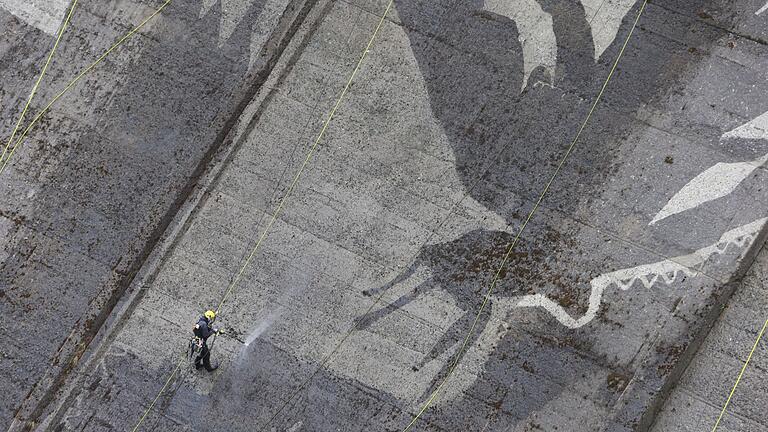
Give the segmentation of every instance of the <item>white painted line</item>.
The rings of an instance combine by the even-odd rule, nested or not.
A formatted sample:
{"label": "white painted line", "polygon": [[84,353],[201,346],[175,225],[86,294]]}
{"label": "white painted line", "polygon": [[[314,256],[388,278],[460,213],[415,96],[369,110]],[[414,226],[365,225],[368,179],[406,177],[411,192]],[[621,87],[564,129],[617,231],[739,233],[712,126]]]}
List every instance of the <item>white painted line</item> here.
{"label": "white painted line", "polygon": [[[594,319],[601,305],[604,291],[613,284],[622,290],[627,290],[639,281],[648,289],[661,280],[666,285],[672,285],[681,273],[686,276],[696,276],[697,272],[691,269],[698,267],[714,255],[725,253],[728,248],[732,246],[742,249],[751,245],[768,219],[762,218],[724,233],[716,243],[698,250],[691,254],[670,259],[650,264],[624,269],[601,275],[591,281],[591,292],[587,311],[582,317],[574,318],[561,306],[556,302],[541,294],[529,295],[519,298],[507,299],[495,297],[492,303],[503,308],[530,307],[539,307],[544,309],[564,326],[573,329],[582,327]],[[510,307],[510,301],[517,302]]]}
{"label": "white painted line", "polygon": [[768,10],[768,3],[767,2],[761,9],[756,12],[755,11],[755,15],[759,15],[767,10]]}

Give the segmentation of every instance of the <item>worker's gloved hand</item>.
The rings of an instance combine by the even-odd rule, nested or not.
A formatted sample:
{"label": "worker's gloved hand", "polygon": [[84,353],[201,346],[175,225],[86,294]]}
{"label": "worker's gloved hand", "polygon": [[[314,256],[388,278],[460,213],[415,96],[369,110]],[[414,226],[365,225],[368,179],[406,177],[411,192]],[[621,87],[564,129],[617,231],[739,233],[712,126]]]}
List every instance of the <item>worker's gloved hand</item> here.
{"label": "worker's gloved hand", "polygon": [[217,333],[224,333],[224,329],[222,328],[214,328],[214,332]]}

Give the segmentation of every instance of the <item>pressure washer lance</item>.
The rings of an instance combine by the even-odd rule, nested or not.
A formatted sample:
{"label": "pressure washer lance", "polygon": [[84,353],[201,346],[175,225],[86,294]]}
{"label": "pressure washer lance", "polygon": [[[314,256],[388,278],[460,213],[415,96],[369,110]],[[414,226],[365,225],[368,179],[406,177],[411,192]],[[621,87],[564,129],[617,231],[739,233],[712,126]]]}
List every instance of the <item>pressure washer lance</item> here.
{"label": "pressure washer lance", "polygon": [[213,348],[216,340],[219,333],[223,333],[223,329],[219,329],[214,333],[208,348],[209,348],[209,351],[212,351]]}

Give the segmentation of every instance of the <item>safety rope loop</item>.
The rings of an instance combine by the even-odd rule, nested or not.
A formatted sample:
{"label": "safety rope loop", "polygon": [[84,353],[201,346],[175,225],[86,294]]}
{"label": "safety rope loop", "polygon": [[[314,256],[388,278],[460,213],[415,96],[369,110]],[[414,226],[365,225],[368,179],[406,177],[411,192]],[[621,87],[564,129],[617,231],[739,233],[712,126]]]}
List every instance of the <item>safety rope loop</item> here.
{"label": "safety rope loop", "polygon": [[635,30],[649,0],[644,0],[638,12],[634,22],[600,90],[587,115],[560,161],[554,172],[549,179],[530,212],[516,234],[500,264],[491,283],[484,296],[476,316],[469,330],[453,360],[447,374],[443,379],[408,425],[402,431],[408,432],[437,398],[440,392],[452,376],[468,346],[470,340],[475,331],[480,318],[488,303],[499,280],[501,272],[506,265],[513,251],[520,239],[525,229],[538,209],[575,147],[600,101],[622,57],[631,37]]}

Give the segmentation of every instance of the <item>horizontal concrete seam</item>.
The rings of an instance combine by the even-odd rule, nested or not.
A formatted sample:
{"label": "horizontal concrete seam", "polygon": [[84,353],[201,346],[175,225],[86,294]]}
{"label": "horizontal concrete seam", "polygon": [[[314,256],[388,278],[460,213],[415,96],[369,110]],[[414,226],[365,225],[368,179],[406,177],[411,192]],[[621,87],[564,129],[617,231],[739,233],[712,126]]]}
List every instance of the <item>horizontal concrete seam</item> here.
{"label": "horizontal concrete seam", "polygon": [[[355,388],[364,392],[381,403],[395,409],[399,413],[412,415],[414,413],[384,400],[369,392],[370,389],[364,385],[360,385],[356,383],[350,383],[350,386]],[[271,343],[268,344],[277,351],[289,356],[293,354],[290,352],[279,346]],[[292,400],[281,395],[279,396],[281,401],[290,403]],[[445,431],[445,428],[436,428],[440,431]],[[295,392],[295,389],[288,393],[292,394]],[[313,372],[310,369],[308,372],[309,373]],[[372,415],[375,416],[376,412]]]}
{"label": "horizontal concrete seam", "polygon": [[[337,278],[334,276],[325,272],[321,268],[312,267],[314,271],[323,276],[331,279],[337,282],[337,285],[341,286],[351,293],[358,295],[362,292],[360,289],[355,287],[353,283],[346,282]],[[399,312],[431,328],[444,330],[448,327],[439,326],[439,325],[420,316],[414,314],[406,310],[404,310]],[[397,299],[386,295],[381,299],[387,301],[387,304],[391,304]],[[286,262],[290,261],[290,257],[275,250],[272,252],[286,259]],[[393,272],[400,269],[393,267],[385,267],[384,269]],[[171,298],[171,295],[162,290],[158,291]],[[438,299],[439,302],[450,306],[450,304]],[[192,260],[194,258],[190,257],[186,259]],[[217,267],[218,271],[223,269]],[[359,296],[363,298],[369,298],[364,296]],[[288,262],[285,265],[291,266]],[[295,268],[297,270],[301,270],[303,269]],[[221,275],[221,271],[217,274]]]}
{"label": "horizontal concrete seam", "polygon": [[[430,198],[403,187],[403,186],[389,179],[385,179],[377,178],[358,168],[350,164],[344,164],[343,166],[348,168],[352,171],[365,176],[370,179],[375,178],[382,181],[389,186],[410,196],[418,199],[441,210],[447,211],[451,211],[454,205],[448,206],[443,206],[441,201],[431,201]],[[271,181],[271,180],[252,169],[249,173],[262,180]],[[321,165],[316,165],[314,169],[330,172]],[[311,187],[314,185],[304,185],[304,188],[318,192]],[[341,162],[334,154],[329,157],[339,162]]]}
{"label": "horizontal concrete seam", "polygon": [[[376,262],[380,263],[388,258],[385,256],[378,255],[366,248],[362,248],[358,251],[351,249],[344,245],[334,242],[334,239],[322,235],[322,230],[319,232],[314,232],[298,225],[294,222],[282,216],[278,220],[288,227],[294,228],[296,231],[304,233],[332,247],[331,249],[337,249],[345,251],[364,260],[371,263]],[[222,230],[230,234],[235,234],[232,230],[218,222],[207,217],[202,217]],[[396,270],[396,268],[389,265],[382,265],[389,270]],[[262,209],[258,209],[262,215],[267,212]],[[320,269],[317,266],[312,268]]]}
{"label": "horizontal concrete seam", "polygon": [[713,22],[710,22],[698,16],[694,17],[689,17],[673,9],[670,9],[664,6],[665,2],[654,2],[648,4],[663,9],[667,12],[686,17],[691,18],[695,21],[719,30],[727,34],[729,34],[746,39],[761,45],[768,45],[768,42],[759,37],[733,31]]}
{"label": "horizontal concrete seam", "polygon": [[[624,118],[635,121],[640,124],[650,129],[662,132],[667,135],[674,136],[687,144],[691,144],[693,146],[698,146],[703,144],[706,148],[713,152],[717,152],[717,154],[727,155],[727,153],[723,153],[717,146],[713,146],[708,142],[703,142],[705,143],[695,141],[688,137],[672,130],[662,127],[662,125],[652,123],[647,120],[636,115],[628,116],[618,112],[616,114]],[[607,105],[610,105],[609,101]]]}
{"label": "horizontal concrete seam", "polygon": [[[154,43],[157,45],[163,45],[162,41],[149,32],[144,32],[140,31],[135,34],[143,39],[143,40]],[[185,21],[174,18],[170,16],[165,16],[164,20],[177,29],[181,29],[186,28]],[[104,21],[109,21],[108,17],[97,14],[93,11],[86,8],[85,10],[91,15]],[[114,25],[123,30],[129,30],[133,27],[128,23],[121,22]],[[224,58],[229,61],[235,63],[241,60],[235,57],[226,55],[228,53],[224,52]],[[206,64],[213,66],[217,66],[216,64],[211,62],[205,57],[201,57],[199,60]],[[148,7],[144,10],[151,11],[152,7]]]}

